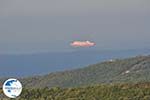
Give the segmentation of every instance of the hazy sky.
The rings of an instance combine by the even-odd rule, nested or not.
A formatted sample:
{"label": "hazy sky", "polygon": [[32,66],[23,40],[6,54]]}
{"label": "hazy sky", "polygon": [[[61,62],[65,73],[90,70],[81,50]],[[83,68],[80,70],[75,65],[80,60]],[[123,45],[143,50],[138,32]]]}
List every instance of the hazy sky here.
{"label": "hazy sky", "polygon": [[77,40],[90,40],[96,42],[97,45],[93,48],[100,50],[107,49],[123,49],[146,48],[150,48],[149,43],[150,45],[150,0],[0,0],[0,53],[30,52],[61,51],[69,51],[75,49],[69,46],[70,42]]}

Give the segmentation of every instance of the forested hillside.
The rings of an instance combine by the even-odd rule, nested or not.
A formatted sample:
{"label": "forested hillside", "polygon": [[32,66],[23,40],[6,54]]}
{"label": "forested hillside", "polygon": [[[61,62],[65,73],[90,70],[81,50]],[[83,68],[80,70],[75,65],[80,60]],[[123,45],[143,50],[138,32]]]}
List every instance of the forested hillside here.
{"label": "forested hillside", "polygon": [[52,87],[71,87],[86,86],[94,84],[105,83],[129,83],[146,82],[150,82],[150,56],[139,56],[135,57],[126,59],[114,59],[100,63],[88,66],[88,67],[78,69],[74,70],[61,72],[51,73],[47,75],[41,76],[37,76],[26,78],[24,78],[21,80],[24,86],[29,88],[33,88]]}
{"label": "forested hillside", "polygon": [[[150,100],[150,83],[139,83],[137,84],[101,84],[92,86],[76,88],[67,88],[63,89],[58,87],[54,87],[49,89],[50,88],[34,89],[23,89],[21,96],[20,96],[15,100]],[[10,100],[6,97],[3,97],[7,99],[1,99],[4,100]]]}
{"label": "forested hillside", "polygon": [[[84,68],[68,71],[52,73],[42,76],[36,76],[24,78],[22,78],[18,79],[22,82],[23,86],[23,91],[21,95],[16,99],[21,100],[150,100],[150,56],[138,56],[136,57],[124,59],[114,59],[100,63],[88,66]],[[0,96],[1,100],[10,100],[2,94],[2,89],[0,89]],[[1,79],[1,83],[2,82],[6,79]]]}

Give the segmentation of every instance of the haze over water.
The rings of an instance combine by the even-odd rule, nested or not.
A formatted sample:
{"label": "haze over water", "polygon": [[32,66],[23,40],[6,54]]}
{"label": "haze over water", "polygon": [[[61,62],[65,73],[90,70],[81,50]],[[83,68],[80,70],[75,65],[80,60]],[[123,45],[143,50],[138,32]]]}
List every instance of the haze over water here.
{"label": "haze over water", "polygon": [[[146,0],[92,0],[54,0],[56,1],[50,0],[1,0],[0,3],[0,69],[3,73],[0,74],[6,76],[21,75],[19,76],[38,74],[70,69],[75,68],[83,67],[89,64],[97,63],[97,62],[113,58],[127,57],[132,56],[143,54],[149,54],[150,45],[150,27],[149,29],[150,23],[150,1]],[[73,41],[88,41],[86,40],[92,41],[97,44],[95,46],[86,48],[75,48],[69,45]],[[9,71],[9,75],[7,75]]]}

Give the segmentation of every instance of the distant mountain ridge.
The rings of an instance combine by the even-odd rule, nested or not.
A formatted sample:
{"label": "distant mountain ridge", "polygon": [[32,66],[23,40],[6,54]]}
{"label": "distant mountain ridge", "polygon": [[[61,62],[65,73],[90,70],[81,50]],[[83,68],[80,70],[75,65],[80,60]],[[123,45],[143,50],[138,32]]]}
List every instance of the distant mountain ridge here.
{"label": "distant mountain ridge", "polygon": [[0,57],[0,77],[21,77],[28,76],[39,75],[48,73],[52,72],[68,70],[79,68],[81,68],[85,66],[93,64],[107,60],[117,58],[124,58],[138,55],[143,54],[150,54],[150,50],[149,49],[139,50],[106,50],[102,51],[98,50],[93,50],[89,48],[90,49],[83,49],[71,52],[52,52],[44,53],[26,54],[19,54],[15,55],[7,54],[1,54]]}
{"label": "distant mountain ridge", "polygon": [[24,86],[30,88],[35,87],[33,88],[48,87],[71,87],[86,86],[94,84],[105,83],[127,83],[146,82],[150,82],[150,56],[138,56],[136,57],[129,58],[123,59],[114,59],[103,62],[96,64],[88,66],[88,67],[67,71],[52,73],[42,76],[36,76],[22,79],[22,82]]}

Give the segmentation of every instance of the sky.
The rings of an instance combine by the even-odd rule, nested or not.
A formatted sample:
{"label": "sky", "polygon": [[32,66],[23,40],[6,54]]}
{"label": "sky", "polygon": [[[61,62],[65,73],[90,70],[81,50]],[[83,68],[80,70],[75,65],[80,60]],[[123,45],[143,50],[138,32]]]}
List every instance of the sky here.
{"label": "sky", "polygon": [[70,46],[71,41],[80,40],[82,41],[87,40],[94,41],[97,45],[92,48],[98,50],[117,49],[115,50],[124,49],[149,48],[150,41],[149,36],[150,38],[150,1],[148,0],[0,0],[0,54],[7,53],[22,53],[45,52],[53,52],[55,51],[60,52],[64,52],[68,51],[77,50],[77,49]]}

